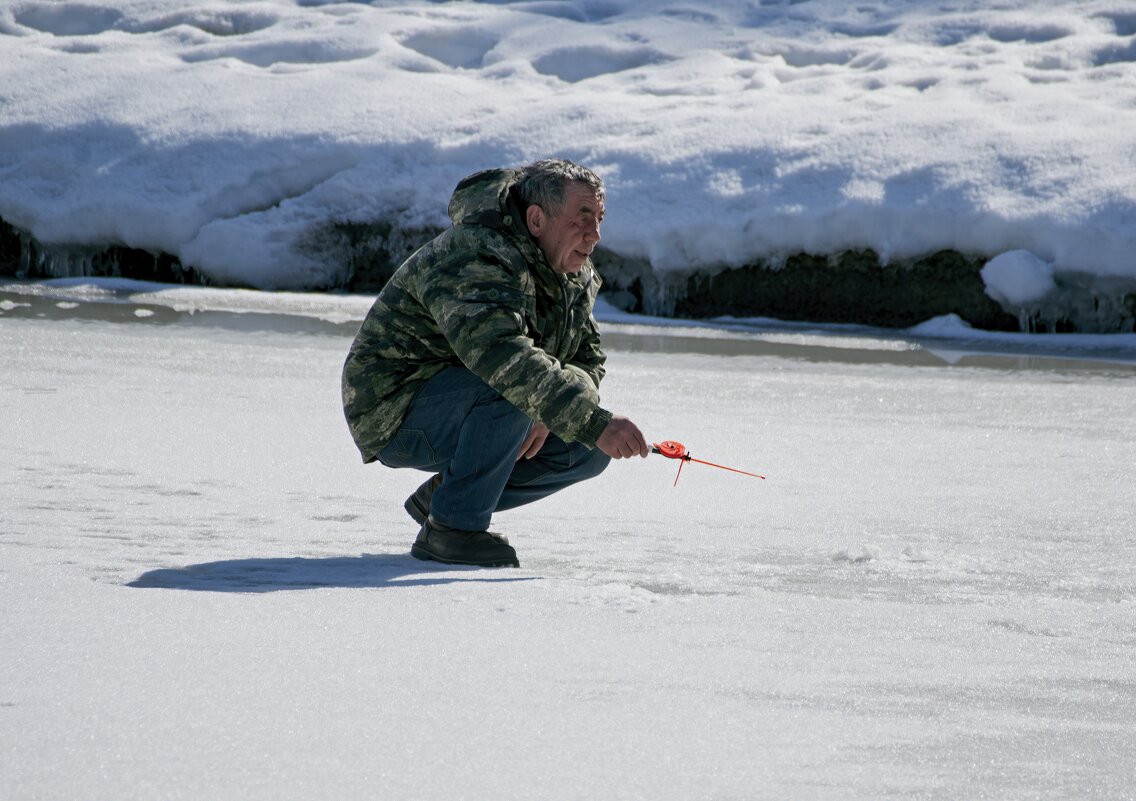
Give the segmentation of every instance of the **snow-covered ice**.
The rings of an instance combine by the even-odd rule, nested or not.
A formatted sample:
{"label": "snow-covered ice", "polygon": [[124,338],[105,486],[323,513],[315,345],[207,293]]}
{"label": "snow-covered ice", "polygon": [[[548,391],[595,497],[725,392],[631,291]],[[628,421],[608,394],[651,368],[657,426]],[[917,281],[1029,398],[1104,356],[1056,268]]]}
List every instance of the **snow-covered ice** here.
{"label": "snow-covered ice", "polygon": [[337,376],[353,331],[327,306],[299,311],[288,296],[178,289],[176,301],[99,296],[99,285],[35,292],[5,292],[0,328],[0,484],[6,488],[0,550],[0,781],[5,799],[630,798],[1133,798],[1136,706],[1136,552],[1130,471],[1136,462],[1133,363],[1012,354],[962,354],[951,366],[920,344],[856,333],[603,325],[611,353],[606,403],[643,424],[650,439],[680,439],[696,457],[766,474],[763,482],[691,463],[673,488],[675,463],[660,457],[616,463],[601,477],[541,503],[497,516],[522,558],[521,570],[444,569],[409,557],[414,528],[400,506],[421,475],[360,464],[341,417]]}
{"label": "snow-covered ice", "polygon": [[[1119,0],[947,1],[730,0],[713,3],[613,0],[497,2],[158,1],[13,0],[0,9],[0,218],[49,244],[79,246],[116,244],[171,253],[218,281],[265,288],[318,288],[345,280],[343,263],[311,247],[312,235],[330,222],[387,222],[407,228],[443,225],[446,200],[457,179],[471,171],[556,154],[588,163],[606,177],[610,197],[604,244],[617,254],[646,259],[658,271],[773,261],[793,253],[872,248],[887,259],[925,255],[946,247],[987,257],[1023,249],[1063,274],[1135,281],[1136,10]],[[57,268],[82,272],[85,251],[80,247]]]}

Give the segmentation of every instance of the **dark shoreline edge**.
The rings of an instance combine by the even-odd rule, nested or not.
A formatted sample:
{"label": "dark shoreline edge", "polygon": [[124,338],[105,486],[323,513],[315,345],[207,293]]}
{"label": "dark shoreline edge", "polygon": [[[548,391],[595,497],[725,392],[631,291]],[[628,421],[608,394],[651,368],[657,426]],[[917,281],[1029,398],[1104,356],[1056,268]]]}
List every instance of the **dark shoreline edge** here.
{"label": "dark shoreline edge", "polygon": [[[1136,283],[1077,274],[1058,276],[1058,291],[1033,308],[1011,314],[986,295],[980,272],[988,257],[945,250],[914,259],[884,263],[872,250],[853,250],[831,255],[797,254],[777,263],[760,263],[734,268],[655,272],[645,260],[626,258],[600,247],[594,260],[605,281],[604,296],[617,309],[662,317],[696,320],[725,316],[774,318],[787,321],[906,328],[936,317],[955,314],[979,330],[1048,333],[1136,333]],[[199,270],[183,265],[175,256],[117,245],[47,246],[0,218],[0,277],[32,280],[69,277],[118,277],[172,284],[220,286]],[[306,254],[343,266],[342,274],[348,276],[342,285],[302,287],[303,291],[341,291],[376,294],[403,259],[436,234],[437,230],[399,230],[386,223],[330,222],[307,233],[300,243]]]}

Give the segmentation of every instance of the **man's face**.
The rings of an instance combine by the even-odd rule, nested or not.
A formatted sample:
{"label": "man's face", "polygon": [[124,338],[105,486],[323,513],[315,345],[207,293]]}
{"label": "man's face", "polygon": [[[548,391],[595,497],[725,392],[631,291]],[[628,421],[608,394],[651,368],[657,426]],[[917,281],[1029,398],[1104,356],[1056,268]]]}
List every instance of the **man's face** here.
{"label": "man's face", "polygon": [[530,206],[527,213],[527,219],[529,230],[554,271],[563,274],[579,272],[600,239],[600,225],[605,213],[604,202],[595,196],[587,185],[575,182],[568,185],[564,203],[558,215],[552,218],[539,206]]}

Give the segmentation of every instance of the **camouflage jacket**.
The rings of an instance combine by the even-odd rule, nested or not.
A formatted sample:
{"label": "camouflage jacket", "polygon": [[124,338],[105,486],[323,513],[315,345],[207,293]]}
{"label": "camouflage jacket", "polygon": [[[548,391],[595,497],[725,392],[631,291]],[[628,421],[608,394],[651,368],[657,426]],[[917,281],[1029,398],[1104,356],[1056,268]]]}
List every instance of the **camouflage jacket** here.
{"label": "camouflage jacket", "polygon": [[448,366],[463,364],[527,415],[542,422],[560,438],[593,446],[612,414],[599,406],[598,388],[606,370],[592,309],[601,281],[589,260],[582,271],[568,276],[555,273],[528,232],[520,202],[512,190],[520,173],[508,169],[479,172],[458,183],[448,209],[454,225],[408,258],[385,285],[360,327],[344,366],[342,388],[345,413],[352,434],[365,462],[373,462],[398,430],[413,398],[426,381]]}

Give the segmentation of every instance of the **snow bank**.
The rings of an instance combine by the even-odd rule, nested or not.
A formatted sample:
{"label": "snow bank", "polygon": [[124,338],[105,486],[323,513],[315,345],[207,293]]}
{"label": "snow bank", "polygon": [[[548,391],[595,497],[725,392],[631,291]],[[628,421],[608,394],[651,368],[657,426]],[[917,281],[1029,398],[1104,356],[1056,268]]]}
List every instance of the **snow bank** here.
{"label": "snow bank", "polygon": [[342,282],[344,265],[304,244],[327,221],[386,222],[405,227],[443,226],[446,200],[457,179],[476,169],[557,154],[588,163],[604,175],[610,190],[604,243],[618,255],[646,259],[655,271],[742,264],[797,254],[872,248],[887,261],[947,249],[990,256],[1024,248],[1062,272],[1136,280],[1136,186],[1130,170],[1136,127],[1136,13],[1111,0],[980,3],[883,1],[851,6],[831,0],[699,3],[572,0],[557,3],[409,2],[376,4],[122,0],[94,4],[21,0],[0,8],[2,115],[0,126],[0,218],[49,244],[116,244],[171,253],[217,281],[266,288],[314,288]]}

